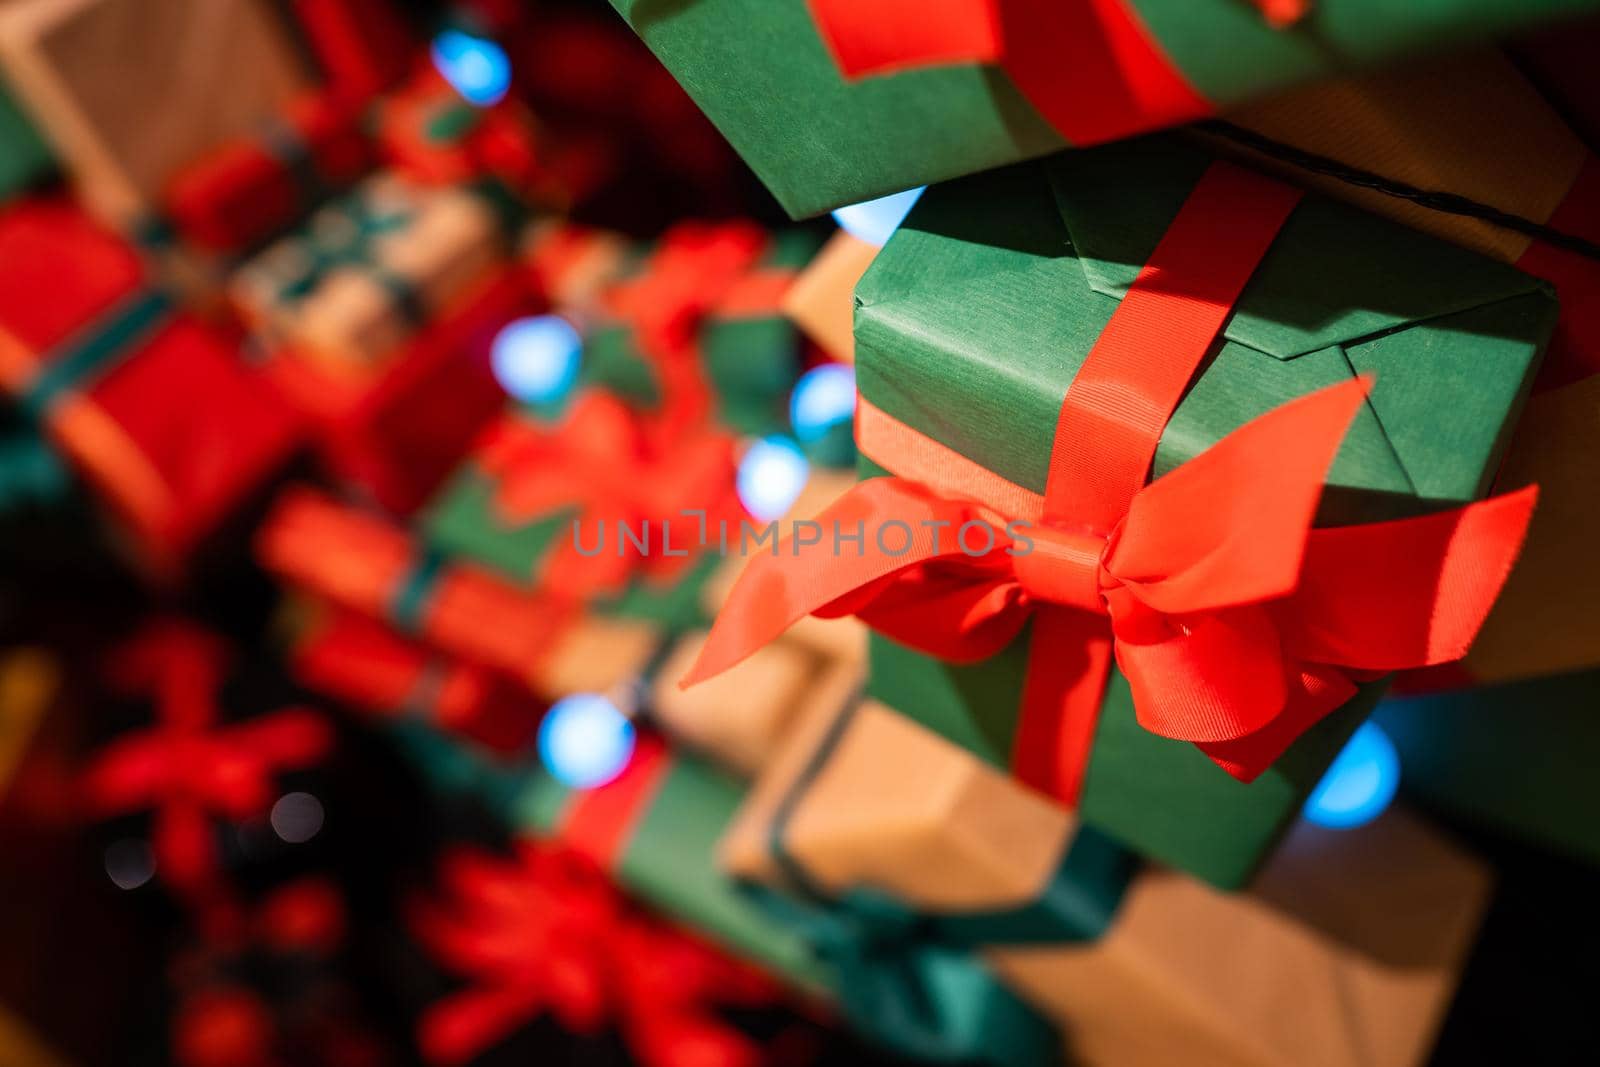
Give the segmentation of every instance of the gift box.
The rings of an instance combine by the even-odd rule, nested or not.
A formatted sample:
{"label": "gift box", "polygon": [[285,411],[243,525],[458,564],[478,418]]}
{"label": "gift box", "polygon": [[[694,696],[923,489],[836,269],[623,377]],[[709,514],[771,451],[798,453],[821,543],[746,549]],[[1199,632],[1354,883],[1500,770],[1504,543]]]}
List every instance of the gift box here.
{"label": "gift box", "polygon": [[[328,371],[293,348],[271,354],[264,369],[314,424],[323,460],[337,477],[394,514],[410,515],[428,501],[459,463],[478,436],[504,406],[504,393],[495,377],[491,361],[494,339],[506,325],[540,306],[516,271],[502,270],[483,278],[442,315],[436,318],[384,365],[367,368],[361,377]],[[437,402],[443,394],[451,398],[449,405]]]}
{"label": "gift box", "polygon": [[386,163],[409,180],[426,185],[446,185],[492,176],[520,199],[555,207],[564,200],[555,175],[546,168],[548,150],[540,143],[539,129],[533,117],[519,101],[509,97],[487,107],[470,104],[437,72],[430,68],[417,73],[408,83],[385,97],[376,114],[376,140]]}
{"label": "gift box", "polygon": [[401,633],[414,635],[441,652],[502,671],[547,700],[578,692],[604,692],[639,677],[660,640],[653,625],[586,615],[580,605],[513,584],[477,564],[447,559],[384,517],[342,504],[312,490],[298,489],[284,495],[260,532],[256,549],[264,566],[292,584],[342,608],[382,620]]}
{"label": "gift box", "polygon": [[489,274],[503,256],[507,201],[489,184],[425,190],[393,174],[381,174],[363,183],[349,195],[317,212],[302,231],[273,245],[237,270],[230,287],[233,303],[271,347],[290,347],[329,370],[360,376],[368,367],[390,360],[423,325]]}
{"label": "gift box", "polygon": [[[978,1051],[984,1062],[1053,1062],[1052,1050],[1024,1034],[1023,1015],[1009,1015],[1013,1027],[972,1025],[973,988],[917,982],[910,961],[941,950],[987,967],[1007,985],[986,987],[997,1014],[1006,994],[1017,997],[1064,1038],[1071,1063],[1421,1064],[1449,1000],[1488,897],[1487,871],[1411,816],[1397,810],[1358,831],[1330,832],[1300,823],[1246,894],[1225,896],[1173,871],[1139,865],[1071,816],[906,718],[869,701],[850,713],[811,719],[765,772],[724,838],[718,856],[729,871],[778,890],[834,901],[834,907],[865,917],[895,901],[904,915],[901,944],[879,942],[880,998],[851,1020],[893,1047]],[[896,1003],[922,1005],[915,1013],[894,1013]],[[917,1019],[926,1031],[886,1022]]]}
{"label": "gift box", "polygon": [[1600,577],[1585,532],[1600,523],[1583,474],[1596,459],[1595,410],[1600,397],[1600,316],[1600,259],[1592,252],[1600,227],[1600,164],[1563,122],[1565,115],[1545,103],[1517,66],[1495,53],[1486,52],[1318,86],[1240,112],[1231,119],[1266,141],[1251,139],[1252,157],[1320,190],[1514,265],[1553,284],[1561,300],[1561,316],[1531,402],[1511,442],[1497,484],[1505,489],[1538,483],[1542,497],[1520,563],[1469,657],[1452,673],[1456,681],[1499,682],[1582,669],[1600,663],[1600,623],[1584,606],[1600,593]]}
{"label": "gift box", "polygon": [[237,345],[174,307],[173,300],[149,284],[145,266],[132,247],[90,222],[75,206],[54,198],[20,200],[0,216],[0,384],[88,479],[121,518],[147,564],[167,570],[286,462],[300,435],[297,419],[271,388],[239,360]]}
{"label": "gift box", "polygon": [[53,172],[54,160],[48,147],[4,86],[0,86],[0,200],[9,199],[31,184]]}
{"label": "gift box", "polygon": [[587,390],[558,422],[545,422],[513,409],[480,438],[470,459],[429,507],[424,522],[431,540],[445,550],[476,561],[525,586],[531,585],[591,604],[603,614],[649,620],[670,629],[704,624],[700,590],[716,564],[706,550],[721,522],[735,529],[744,514],[735,492],[735,441],[722,431],[700,428],[678,432],[666,422],[638,413],[610,394]]}
{"label": "gift box", "polygon": [[840,230],[832,236],[810,264],[798,275],[784,300],[783,310],[808,338],[835,359],[847,363],[854,361],[853,315],[855,287],[877,254],[878,247]]}
{"label": "gift box", "polygon": [[768,645],[729,673],[691,690],[680,690],[676,681],[691,669],[705,643],[705,632],[693,632],[678,641],[664,659],[649,693],[651,715],[670,735],[743,778],[753,778],[780,749],[790,732],[817,706],[835,710],[857,699],[864,680],[864,662],[836,659],[794,640]]}
{"label": "gift box", "polygon": [[703,0],[690,11],[664,11],[642,0],[612,0],[614,5],[733,144],[790,214],[799,217],[1035,156],[1069,145],[1090,145],[1208,116],[1215,110],[1352,67],[1504,32],[1531,21],[1593,8],[1586,0],[1566,0],[1532,9],[1503,0],[1458,0],[1421,7],[1348,0],[1276,3],[1229,0],[1110,0],[1067,7],[1017,0],[949,4],[932,13],[922,5],[898,2]]}
{"label": "gift box", "polygon": [[101,221],[133,233],[159,208],[167,182],[185,165],[278,114],[307,84],[299,60],[269,5],[259,0],[24,0],[6,4],[0,19],[0,60],[10,87],[71,174],[87,206]]}
{"label": "gift box", "polygon": [[764,433],[784,426],[785,402],[801,368],[796,332],[780,311],[794,274],[815,252],[814,238],[803,230],[770,236],[749,222],[716,224],[686,223],[673,227],[602,295],[597,315],[584,337],[582,380],[689,423],[713,412],[719,422],[739,432]]}
{"label": "gift box", "polygon": [[[1375,717],[1400,751],[1403,786],[1411,797],[1449,815],[1594,862],[1600,860],[1600,838],[1595,829],[1600,808],[1600,790],[1596,790],[1591,772],[1600,749],[1600,736],[1591,709],[1600,685],[1600,672],[1588,671],[1450,692],[1396,696],[1381,703]],[[1537,766],[1538,772],[1507,781],[1506,766]]]}
{"label": "gift box", "polygon": [[[1060,157],[929,191],[857,287],[857,436],[869,480],[818,518],[834,539],[750,565],[690,682],[717,673],[809,611],[856,614],[893,639],[874,638],[869,694],[1078,809],[1085,822],[1145,853],[1226,887],[1244,883],[1374,700],[1386,671],[1461,657],[1511,566],[1532,499],[1527,492],[1466,510],[1439,510],[1485,493],[1553,323],[1556,304],[1540,282],[1500,265],[1167,142],[1155,140]],[[1271,603],[1266,615],[1198,621],[1219,606]],[[1447,542],[1482,565],[1466,583],[1439,550]],[[1285,677],[1257,691],[1230,663]]]}
{"label": "gift box", "polygon": [[164,191],[165,214],[182,237],[193,246],[210,253],[239,252],[281,232],[329,196],[352,185],[373,165],[373,151],[364,127],[364,116],[360,108],[328,92],[296,98],[279,118],[254,135],[228,141],[181,168]]}
{"label": "gift box", "polygon": [[312,689],[325,693],[379,720],[414,719],[445,732],[478,742],[500,751],[514,751],[527,743],[539,716],[539,705],[526,688],[500,673],[442,656],[422,643],[400,635],[378,621],[350,611],[321,611],[295,640],[291,666],[298,681]]}
{"label": "gift box", "polygon": [[628,892],[662,914],[697,931],[742,958],[750,960],[804,990],[819,991],[828,985],[830,969],[812,954],[803,933],[747,895],[714,861],[717,842],[738,808],[745,788],[736,778],[691,754],[671,749],[658,734],[643,729],[628,763],[617,778],[590,790],[571,790],[547,775],[535,772],[525,780],[513,804],[515,824],[572,848],[592,859]]}

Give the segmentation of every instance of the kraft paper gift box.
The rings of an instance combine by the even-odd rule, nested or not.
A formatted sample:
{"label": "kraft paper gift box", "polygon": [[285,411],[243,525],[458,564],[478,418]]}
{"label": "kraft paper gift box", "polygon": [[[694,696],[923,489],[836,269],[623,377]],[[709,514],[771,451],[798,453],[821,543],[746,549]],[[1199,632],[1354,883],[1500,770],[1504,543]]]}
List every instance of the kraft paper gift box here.
{"label": "kraft paper gift box", "polygon": [[[1201,181],[1249,183],[1251,206],[1292,193],[1262,178],[1214,168],[1208,156],[1169,141],[1153,140],[1075,153],[929,190],[857,288],[858,441],[869,478],[913,456],[919,482],[959,469],[987,505],[1013,517],[1044,484],[1064,395],[1143,265]],[[1154,484],[1263,412],[1363,374],[1373,376],[1329,469],[1315,525],[1350,526],[1433,513],[1486,492],[1554,321],[1556,305],[1546,288],[1524,274],[1335,203],[1309,197],[1293,203],[1192,380],[1152,444]],[[1379,694],[1378,672],[1345,676],[1349,703],[1329,715],[1231,734],[1223,746],[1202,749],[1141,726],[1126,677],[1113,668],[1098,707],[1071,721],[1036,719],[1024,735],[1024,682],[1048,653],[1030,661],[1030,631],[1001,627],[995,640],[1019,633],[1003,650],[975,663],[948,663],[874,636],[868,693],[991,762],[1077,802],[1084,822],[1150,856],[1223,886],[1243,885]],[[927,616],[907,586],[904,613],[890,616],[909,626]],[[755,600],[798,588],[773,565],[780,578]],[[727,624],[729,644],[738,646],[748,613]],[[806,570],[835,567],[819,549]],[[1162,290],[1146,281],[1140,299],[1157,300]],[[1084,436],[1102,449],[1117,438]],[[1407,552],[1413,574],[1428,564]],[[1256,755],[1236,760],[1235,744]],[[956,640],[943,630],[926,641]]]}
{"label": "kraft paper gift box", "polygon": [[893,0],[693,0],[687,3],[613,0],[615,6],[741,154],[791,215],[798,217],[1052,152],[1064,146],[1095,144],[1190,120],[1300,82],[1514,29],[1531,22],[1595,8],[1589,0],[1561,0],[1532,7],[1503,0],[1455,0],[1426,6],[1367,0],[1320,0],[1307,4],[1244,3],[1237,0],[1112,0],[1053,5],[1029,0],[976,0],[930,7]]}
{"label": "kraft paper gift box", "polygon": [[[1590,548],[1600,515],[1585,474],[1600,458],[1600,258],[1558,245],[1561,234],[1593,242],[1600,238],[1600,163],[1563,121],[1569,113],[1549,106],[1520,68],[1498,53],[1482,52],[1308,88],[1237,112],[1229,119],[1270,140],[1251,160],[1281,170],[1292,179],[1505,262],[1553,283],[1563,306],[1550,352],[1496,482],[1502,488],[1539,484],[1541,497],[1520,562],[1469,657],[1450,674],[1456,682],[1502,682],[1587,668],[1600,662],[1600,620],[1587,606],[1600,596],[1600,569]],[[1420,198],[1383,192],[1396,186],[1448,194],[1527,221],[1529,233],[1471,214],[1432,195]],[[1283,146],[1323,158],[1308,164],[1282,156]],[[1348,167],[1376,178],[1359,184],[1348,180]]]}
{"label": "kraft paper gift box", "polygon": [[630,683],[641,676],[661,640],[654,626],[636,621],[600,618],[582,610],[581,606],[514,584],[473,562],[449,560],[391,520],[307,489],[296,489],[284,494],[258,534],[257,555],[264,566],[282,579],[337,606],[375,618],[450,655],[493,668],[519,680],[538,697],[551,700],[577,692],[604,692]]}
{"label": "kraft paper gift box", "polygon": [[309,86],[294,49],[270,4],[257,0],[17,0],[0,7],[0,61],[10,87],[40,133],[49,140],[93,214],[124,232],[138,232],[158,210],[167,183],[182,167],[229,140],[250,134]]}
{"label": "kraft paper gift box", "polygon": [[[921,917],[924,937],[938,931],[965,947],[1062,1032],[1069,1061],[1087,1064],[1330,1065],[1412,1067],[1425,1061],[1488,900],[1487,870],[1412,816],[1396,809],[1357,831],[1325,831],[1301,822],[1245,894],[1226,895],[1171,870],[1133,865],[1067,814],[909,720],[869,700],[853,713],[810,720],[760,778],[718,851],[726,870],[781,891],[800,892],[842,899],[865,892],[886,894]],[[1058,936],[1018,936],[1021,915],[1060,914]]]}
{"label": "kraft paper gift box", "polygon": [[370,366],[390,360],[418,330],[491,272],[505,256],[504,232],[516,207],[491,181],[436,189],[421,187],[390,172],[368,179],[349,194],[317,212],[300,232],[276,243],[238,268],[229,287],[233,304],[269,346],[291,348],[335,371],[360,377]]}
{"label": "kraft paper gift box", "polygon": [[[554,589],[590,604],[604,615],[648,620],[672,630],[705,625],[700,592],[717,564],[709,550],[721,519],[735,529],[744,514],[735,494],[735,441],[723,431],[706,428],[677,432],[605,393],[582,392],[559,420],[546,421],[518,408],[509,409],[483,434],[470,456],[427,508],[422,521],[431,541],[446,551],[474,560],[516,584]],[[709,538],[702,544],[700,519],[681,509],[705,510]],[[624,540],[623,525],[640,541]]]}
{"label": "kraft paper gift box", "polygon": [[1592,670],[1457,691],[1391,697],[1380,704],[1375,716],[1400,752],[1403,789],[1416,800],[1450,815],[1511,836],[1600,863],[1600,789],[1592,772],[1600,753],[1600,732],[1593,709],[1600,692],[1600,673]]}
{"label": "kraft paper gift box", "polygon": [[781,747],[789,733],[815,707],[841,708],[858,697],[864,678],[864,664],[830,657],[793,639],[768,646],[723,676],[685,692],[675,684],[697,658],[706,636],[704,632],[690,632],[674,645],[657,672],[647,701],[653,718],[673,737],[744,778],[754,777]]}
{"label": "kraft paper gift box", "polygon": [[0,386],[89,482],[118,519],[141,561],[164,574],[288,462],[300,439],[299,420],[264,379],[241,361],[238,343],[177,309],[174,299],[152,284],[145,264],[134,247],[89,220],[75,204],[43,197],[17,201],[0,214]]}
{"label": "kraft paper gift box", "polygon": [[813,235],[798,229],[769,235],[751,222],[677,224],[622,270],[603,294],[586,328],[581,381],[613,392],[648,410],[662,409],[690,420],[709,412],[725,426],[742,433],[765,433],[785,428],[788,396],[800,372],[800,343],[792,324],[782,315],[782,302],[797,272],[817,249]]}
{"label": "kraft paper gift box", "polygon": [[290,227],[321,202],[352,185],[374,165],[374,155],[360,108],[325,91],[299,96],[280,115],[261,123],[259,133],[226,141],[179,170],[164,190],[163,212],[181,237],[193,246],[209,253],[240,253]]}
{"label": "kraft paper gift box", "polygon": [[811,340],[836,360],[851,364],[854,359],[853,319],[855,287],[877,253],[877,247],[842,230],[835,233],[809,265],[800,272],[784,300],[784,312]]}

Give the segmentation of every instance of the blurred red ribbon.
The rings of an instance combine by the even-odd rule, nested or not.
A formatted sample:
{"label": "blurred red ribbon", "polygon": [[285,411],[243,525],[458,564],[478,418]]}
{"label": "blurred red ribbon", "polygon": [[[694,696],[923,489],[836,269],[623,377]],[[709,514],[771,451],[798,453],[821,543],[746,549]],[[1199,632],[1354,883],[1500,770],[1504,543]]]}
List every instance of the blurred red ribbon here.
{"label": "blurred red ribbon", "polygon": [[227,657],[219,640],[200,630],[178,622],[154,626],[121,651],[114,666],[118,679],[131,690],[154,692],[158,724],[119,738],[102,748],[84,774],[85,799],[91,813],[101,818],[154,808],[152,846],[161,876],[179,890],[204,891],[216,888],[216,861],[212,817],[240,821],[264,817],[278,794],[272,782],[278,772],[312,765],[330,749],[333,735],[325,720],[307,708],[289,708],[237,724],[219,727],[216,697]]}
{"label": "blurred red ribbon", "polygon": [[[847,79],[949,64],[999,65],[1036,109],[1070,144],[1087,145],[1208,116],[1215,109],[1176,67],[1128,0],[807,0],[820,33]],[[1308,13],[1312,0],[1251,0],[1271,25],[1285,28]]]}
{"label": "blurred red ribbon", "polygon": [[[910,524],[909,550],[893,555],[869,531],[862,555],[833,552],[827,542],[752,560],[727,602],[686,685],[728,669],[805,615],[854,614],[895,640],[946,660],[972,662],[999,652],[1032,620],[1033,636],[1012,767],[1019,778],[1070,803],[1080,795],[1113,654],[1130,683],[1140,724],[1162,736],[1193,742],[1229,774],[1251,781],[1317,720],[1354,695],[1357,683],[1393,670],[1444,662],[1464,655],[1510,571],[1535,502],[1532,489],[1427,517],[1336,529],[1311,529],[1327,472],[1351,421],[1364,402],[1366,383],[1356,379],[1296,400],[1247,424],[1193,460],[1146,486],[1159,436],[1245,285],[1300,196],[1288,187],[1219,162],[1201,179],[1088,356],[1061,404],[1044,496],[1013,485],[864,403],[857,417],[863,450],[900,476],[861,482],[819,517],[825,529]],[[961,541],[961,526],[975,520],[991,533]]]}
{"label": "blurred red ribbon", "polygon": [[710,414],[712,395],[704,373],[700,335],[705,318],[731,293],[736,292],[767,249],[769,238],[760,226],[747,222],[721,223],[685,223],[674,227],[662,237],[640,275],[618,282],[604,296],[605,311],[633,327],[638,348],[655,371],[660,388],[664,421],[671,427],[696,426]]}
{"label": "blurred red ribbon", "polygon": [[[736,494],[735,442],[730,435],[699,426],[671,433],[663,423],[639,415],[608,392],[584,393],[561,424],[545,425],[511,416],[490,429],[480,447],[478,463],[497,483],[495,505],[502,521],[513,523],[576,510],[571,537],[563,529],[559,546],[542,566],[541,589],[576,599],[620,593],[637,573],[668,581],[700,554],[702,535],[723,519],[736,523],[744,516]],[[623,538],[623,526],[648,543],[643,551]],[[705,511],[704,528],[700,517],[681,514],[686,507]]]}
{"label": "blurred red ribbon", "polygon": [[679,932],[633,911],[594,863],[568,849],[522,839],[510,858],[464,849],[446,856],[439,871],[443,899],[418,903],[411,915],[413,931],[446,969],[469,980],[469,987],[434,1004],[419,1022],[419,1043],[428,1062],[447,1066],[467,1062],[546,1011],[566,1030],[591,1034],[610,1024],[618,1028],[644,1067],[753,1067],[761,1058],[759,1047],[716,1017],[717,1005],[763,1006],[780,1000],[779,987],[756,971]]}

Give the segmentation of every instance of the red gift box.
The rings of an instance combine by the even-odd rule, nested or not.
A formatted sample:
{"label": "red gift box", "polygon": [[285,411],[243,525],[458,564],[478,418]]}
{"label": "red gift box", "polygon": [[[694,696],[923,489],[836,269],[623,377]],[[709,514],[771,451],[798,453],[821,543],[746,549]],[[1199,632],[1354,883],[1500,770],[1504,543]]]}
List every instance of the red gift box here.
{"label": "red gift box", "polygon": [[166,570],[286,460],[298,441],[299,421],[279,395],[240,361],[236,345],[175,306],[170,297],[150,285],[147,267],[133,247],[95,224],[65,199],[37,198],[18,202],[0,214],[0,386],[45,427],[55,443],[96,486],[133,531],[149,563]]}
{"label": "red gift box", "polygon": [[487,280],[413,340],[397,358],[386,364],[374,378],[356,379],[326,373],[291,350],[276,353],[267,370],[314,422],[321,455],[337,476],[357,486],[392,513],[408,514],[423,504],[454,467],[482,429],[502,408],[506,398],[493,373],[489,357],[493,339],[505,324],[537,309],[520,275],[507,271]]}
{"label": "red gift box", "polygon": [[326,194],[350,186],[373,166],[374,150],[365,130],[363,108],[332,93],[305,96],[295,101],[280,121],[257,136],[231,141],[182,170],[168,187],[165,199],[166,213],[182,236],[196,246],[210,252],[235,252],[272,236],[297,220]]}

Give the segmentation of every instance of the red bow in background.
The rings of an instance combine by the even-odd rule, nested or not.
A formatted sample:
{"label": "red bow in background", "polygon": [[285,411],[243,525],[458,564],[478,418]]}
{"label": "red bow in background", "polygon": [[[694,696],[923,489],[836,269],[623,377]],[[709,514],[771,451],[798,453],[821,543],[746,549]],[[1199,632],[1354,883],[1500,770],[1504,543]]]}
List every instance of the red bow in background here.
{"label": "red bow in background", "polygon": [[[841,0],[808,0],[813,16],[843,75],[852,78],[941,65],[978,64],[1000,66],[1041,115],[1073,145],[1087,145],[1204,117],[1215,109],[1173,64],[1128,0]],[[1271,25],[1283,28],[1308,14],[1312,0],[1251,0]]]}
{"label": "red bow in background", "polygon": [[571,851],[523,839],[509,858],[465,849],[448,855],[439,869],[444,899],[420,903],[412,912],[412,930],[446,969],[468,980],[469,987],[431,1006],[419,1024],[419,1042],[428,1062],[446,1065],[466,1062],[547,1011],[567,1030],[587,1034],[615,1024],[645,1067],[752,1067],[763,1058],[756,1044],[717,1019],[716,1006],[766,1006],[781,1000],[779,988],[764,976],[680,932],[635,913],[595,865]]}
{"label": "red bow in background", "polygon": [[[1034,627],[1012,767],[1019,778],[1072,804],[1080,795],[1113,654],[1131,684],[1140,724],[1162,736],[1196,743],[1229,774],[1251,781],[1317,720],[1354,695],[1356,683],[1392,670],[1432,665],[1464,656],[1510,571],[1532,512],[1533,489],[1423,518],[1313,531],[1324,479],[1347,429],[1364,401],[1366,383],[1354,379],[1265,414],[1165,477],[1146,485],[1160,435],[1250,277],[1299,199],[1298,191],[1226,164],[1215,164],[1195,188],[1085,360],[1060,406],[1044,496],[1019,488],[862,401],[856,432],[863,451],[900,477],[864,481],[818,517],[824,528],[867,531],[859,554],[823,542],[753,559],[734,588],[685,686],[730,668],[807,614],[854,614],[902,644],[957,663],[984,659],[1005,647],[1031,618]],[[908,524],[914,535],[905,552],[893,554],[876,536],[891,523]]]}
{"label": "red bow in background", "polygon": [[222,681],[227,656],[219,640],[200,630],[177,622],[154,626],[123,649],[114,663],[115,679],[131,691],[153,693],[158,725],[119,738],[101,749],[84,775],[84,792],[89,813],[104,818],[153,808],[152,846],[162,878],[181,891],[203,893],[217,889],[216,847],[211,818],[241,821],[264,817],[278,794],[272,780],[281,771],[311,766],[327,753],[332,743],[332,730],[320,716],[306,708],[288,708],[245,722],[219,727],[216,693]]}
{"label": "red bow in background", "polygon": [[671,428],[700,425],[710,413],[712,396],[703,371],[700,333],[705,317],[726,300],[737,295],[768,248],[769,237],[759,225],[749,222],[685,223],[673,227],[660,240],[641,274],[615,284],[602,298],[605,313],[633,327],[638,348],[654,370],[661,390],[663,421]]}
{"label": "red bow in background", "polygon": [[[478,463],[498,483],[495,502],[501,520],[513,524],[576,509],[573,527],[563,527],[557,548],[542,565],[541,589],[579,600],[620,593],[637,573],[670,580],[698,555],[703,529],[714,529],[722,518],[734,523],[745,516],[736,493],[735,439],[705,426],[671,432],[662,422],[643,418],[609,393],[584,393],[561,424],[547,427],[516,416],[503,420],[488,432],[478,451]],[[623,538],[624,524],[638,537],[648,532],[648,552]],[[683,516],[684,507],[706,511],[705,528],[698,516]]]}

